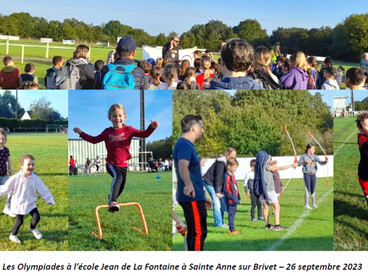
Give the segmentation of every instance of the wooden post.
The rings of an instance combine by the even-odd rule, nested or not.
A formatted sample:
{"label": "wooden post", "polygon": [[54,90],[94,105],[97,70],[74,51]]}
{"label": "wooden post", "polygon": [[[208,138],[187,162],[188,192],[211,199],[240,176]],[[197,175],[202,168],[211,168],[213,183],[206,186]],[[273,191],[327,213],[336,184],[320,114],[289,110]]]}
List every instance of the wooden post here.
{"label": "wooden post", "polygon": [[7,40],[6,43],[6,55],[9,55],[9,40]]}
{"label": "wooden post", "polygon": [[49,56],[49,42],[47,42],[46,49],[46,58],[50,57]]}
{"label": "wooden post", "polygon": [[22,49],[21,58],[21,64],[25,63],[24,62],[24,47],[26,46],[22,45]]}

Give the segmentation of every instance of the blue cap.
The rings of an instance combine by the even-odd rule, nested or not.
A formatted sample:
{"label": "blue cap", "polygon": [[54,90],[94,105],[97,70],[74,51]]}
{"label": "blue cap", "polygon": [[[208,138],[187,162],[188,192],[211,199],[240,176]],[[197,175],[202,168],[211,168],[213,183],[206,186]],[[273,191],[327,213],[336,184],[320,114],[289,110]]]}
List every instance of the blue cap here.
{"label": "blue cap", "polygon": [[134,51],[135,49],[136,51],[136,42],[133,37],[127,36],[125,36],[121,38],[116,46],[123,49],[123,52],[125,52],[129,53]]}
{"label": "blue cap", "polygon": [[152,66],[153,66],[157,65],[156,64],[155,60],[153,58],[149,58],[146,60],[152,64]]}

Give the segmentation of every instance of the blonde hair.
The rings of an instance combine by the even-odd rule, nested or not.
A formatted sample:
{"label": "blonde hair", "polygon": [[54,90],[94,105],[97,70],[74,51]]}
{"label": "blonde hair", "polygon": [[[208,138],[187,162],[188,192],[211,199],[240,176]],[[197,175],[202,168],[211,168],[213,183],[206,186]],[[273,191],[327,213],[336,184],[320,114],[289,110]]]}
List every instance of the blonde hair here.
{"label": "blonde hair", "polygon": [[233,165],[239,166],[239,163],[235,157],[229,157],[231,158],[227,159],[227,166],[235,166]]}
{"label": "blonde hair", "polygon": [[126,111],[123,105],[119,104],[114,104],[111,106],[110,107],[108,111],[108,118],[110,121],[110,118],[113,112],[119,109],[121,109],[126,116]]}
{"label": "blonde hair", "polygon": [[0,128],[0,133],[3,137],[4,136],[6,142],[7,138],[7,133],[4,128]]}
{"label": "blonde hair", "polygon": [[206,57],[208,58],[203,57],[201,61],[201,65],[203,68],[204,79],[208,79],[206,78],[210,77],[211,73],[211,62],[210,58]]}
{"label": "blonde hair", "polygon": [[32,155],[28,154],[26,155],[21,156],[20,161],[20,165],[23,165],[25,160],[28,159],[29,159],[34,161],[35,159]]}
{"label": "blonde hair", "polygon": [[300,51],[295,54],[291,56],[290,55],[290,60],[294,61],[295,63],[294,67],[299,68],[306,72],[309,68],[309,63],[308,65],[307,60],[305,54],[302,52]]}
{"label": "blonde hair", "polygon": [[82,58],[87,60],[89,58],[88,55],[88,54],[90,50],[88,46],[81,44],[83,45],[78,45],[75,51],[74,50],[73,58],[79,59],[77,58]]}
{"label": "blonde hair", "polygon": [[264,70],[268,72],[270,71],[269,65],[270,65],[272,57],[272,54],[267,47],[263,46],[260,46],[256,48],[254,55],[254,59],[255,63],[263,67]]}

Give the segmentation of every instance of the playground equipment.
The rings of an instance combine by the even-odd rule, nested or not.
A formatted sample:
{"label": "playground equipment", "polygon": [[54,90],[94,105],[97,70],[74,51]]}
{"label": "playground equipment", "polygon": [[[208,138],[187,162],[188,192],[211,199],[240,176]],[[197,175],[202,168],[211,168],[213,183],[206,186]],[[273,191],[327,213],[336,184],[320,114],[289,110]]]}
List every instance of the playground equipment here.
{"label": "playground equipment", "polygon": [[[148,234],[148,230],[143,212],[142,208],[139,203],[134,202],[130,202],[132,203],[121,203],[117,205],[120,207],[137,206],[137,207],[139,210],[144,229],[142,232],[142,230],[137,228],[138,227],[133,227],[133,230],[140,232],[142,234]],[[108,208],[108,205],[100,205],[95,208],[95,214],[97,225],[98,231],[98,235],[93,231],[92,230],[92,234],[97,238],[101,240],[103,236],[100,220],[98,211],[102,208]]]}

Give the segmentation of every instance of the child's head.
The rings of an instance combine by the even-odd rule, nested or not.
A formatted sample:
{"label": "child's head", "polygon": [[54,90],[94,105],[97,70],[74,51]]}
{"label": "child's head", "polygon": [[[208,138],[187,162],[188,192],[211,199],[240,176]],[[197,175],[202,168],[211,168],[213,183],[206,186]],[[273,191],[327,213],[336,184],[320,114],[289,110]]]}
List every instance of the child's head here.
{"label": "child's head", "polygon": [[114,128],[118,129],[122,128],[127,117],[125,107],[120,104],[112,104],[114,105],[110,106],[108,113],[108,118],[112,123]]}
{"label": "child's head", "polygon": [[156,66],[160,68],[162,68],[163,60],[163,58],[157,58],[156,61]]}
{"label": "child's head", "polygon": [[189,67],[186,69],[186,73],[185,74],[188,79],[195,77],[196,73],[196,71],[194,67]]}
{"label": "child's head", "polygon": [[250,162],[250,166],[253,172],[255,169],[256,163],[256,159],[252,159]]}
{"label": "child's head", "polygon": [[356,89],[361,89],[364,85],[366,78],[366,77],[363,70],[360,68],[351,68],[347,70],[346,75],[346,86],[350,88],[354,87]]}
{"label": "child's head", "polygon": [[286,60],[283,62],[282,71],[284,74],[285,74],[289,72],[290,68],[290,66],[288,60]]}
{"label": "child's head", "polygon": [[94,66],[96,73],[99,72],[100,72],[104,65],[104,62],[101,60],[97,60],[94,64]]}
{"label": "child's head", "polygon": [[14,65],[14,61],[12,57],[8,56],[6,56],[3,58],[3,62],[5,66],[9,66]]}
{"label": "child's head", "polygon": [[201,63],[201,59],[199,58],[198,58],[194,60],[194,67],[196,70],[196,72],[200,72]]}
{"label": "child's head", "polygon": [[310,68],[315,69],[317,69],[318,65],[318,61],[317,61],[316,57],[312,56],[309,56],[307,60],[308,64],[309,64]]}
{"label": "child's head", "polygon": [[2,128],[0,128],[0,148],[2,148],[5,144],[7,140],[7,135],[6,131]]}
{"label": "child's head", "polygon": [[190,62],[186,59],[182,61],[180,68],[180,74],[183,75],[185,74],[186,70],[186,69],[190,67]]}
{"label": "child's head", "polygon": [[20,167],[22,171],[25,176],[29,176],[34,170],[34,166],[35,160],[33,156],[31,155],[23,155],[20,160]]}
{"label": "child's head", "polygon": [[237,153],[235,149],[236,148],[231,147],[227,147],[225,151],[225,155],[226,159],[233,158],[231,157],[236,158]]}
{"label": "child's head", "polygon": [[236,158],[235,157],[231,157],[227,159],[227,168],[230,173],[234,174],[236,171],[239,165],[239,164]]}
{"label": "child's head", "polygon": [[75,51],[74,50],[73,58],[77,59],[82,58],[86,60],[87,61],[89,61],[90,54],[90,50],[88,46],[81,44],[83,45],[78,45]]}
{"label": "child's head", "polygon": [[364,133],[364,134],[368,135],[368,113],[366,112],[357,117],[356,121],[358,129]]}
{"label": "child's head", "polygon": [[314,154],[315,152],[315,146],[312,144],[307,144],[305,151],[305,153],[310,154]]}
{"label": "child's head", "polygon": [[290,61],[289,63],[291,68],[297,68],[301,69],[306,72],[308,70],[309,66],[306,60],[306,57],[304,53],[300,51],[290,56]]}
{"label": "child's head", "polygon": [[143,69],[141,70],[143,70],[145,74],[149,74],[152,69],[152,64],[149,62],[145,60],[144,60],[139,63],[139,67]]}
{"label": "child's head", "polygon": [[269,71],[269,66],[271,62],[272,57],[272,53],[269,51],[267,47],[263,46],[258,46],[260,47],[257,47],[254,54],[254,58],[255,66],[257,66],[260,70],[261,68],[265,71]]}
{"label": "child's head", "polygon": [[226,44],[222,46],[221,51],[221,55],[222,63],[229,71],[236,72],[245,72],[249,71],[253,63],[254,50],[252,46],[244,40],[240,39],[230,39]]}
{"label": "child's head", "polygon": [[199,157],[199,163],[201,167],[204,167],[206,162],[206,158],[202,157]]}
{"label": "child's head", "polygon": [[178,75],[178,69],[175,64],[168,64],[164,67],[162,76],[164,81],[170,85],[174,82],[177,81]]}
{"label": "child's head", "polygon": [[179,90],[190,90],[190,86],[187,82],[183,81],[181,83],[180,81],[177,85],[176,89]]}
{"label": "child's head", "polygon": [[163,69],[166,65],[170,64],[173,64],[174,62],[174,60],[170,58],[165,58],[162,63],[162,67]]}
{"label": "child's head", "polygon": [[151,78],[152,76],[153,84],[156,86],[160,84],[161,83],[160,79],[162,75],[162,68],[157,65],[155,65],[152,69],[150,73]]}
{"label": "child's head", "polygon": [[202,54],[201,50],[195,50],[193,54],[194,55],[194,59],[201,58]]}
{"label": "child's head", "polygon": [[35,65],[32,63],[28,63],[26,64],[24,69],[25,73],[29,74],[33,74],[35,71]]}
{"label": "child's head", "polygon": [[332,58],[328,56],[327,56],[324,61],[325,66],[328,67],[332,67]]}
{"label": "child's head", "polygon": [[336,75],[337,75],[337,71],[336,68],[332,67],[327,67],[324,71],[324,77],[326,80],[335,79]]}
{"label": "child's head", "polygon": [[62,56],[54,56],[52,60],[52,62],[54,66],[54,67],[59,68],[61,68],[63,65],[64,61]]}

